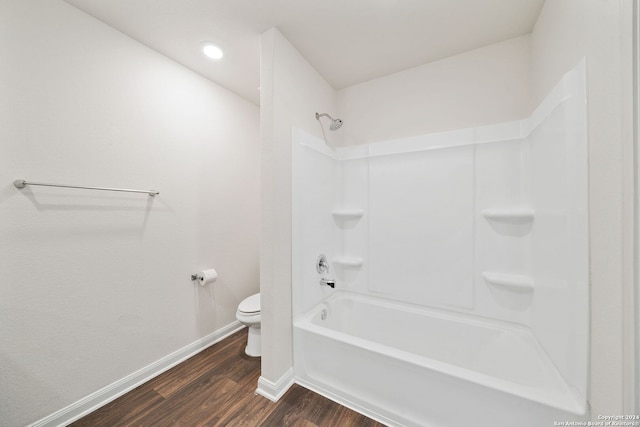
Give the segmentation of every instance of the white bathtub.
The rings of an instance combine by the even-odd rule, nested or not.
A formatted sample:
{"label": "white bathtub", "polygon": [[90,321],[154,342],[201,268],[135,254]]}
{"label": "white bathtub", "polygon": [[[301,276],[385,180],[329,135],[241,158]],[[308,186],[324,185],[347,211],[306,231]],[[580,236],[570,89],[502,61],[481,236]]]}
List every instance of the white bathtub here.
{"label": "white bathtub", "polygon": [[529,329],[516,325],[482,319],[457,313],[422,308],[372,297],[336,291],[328,300],[294,322],[294,358],[296,381],[302,385],[391,426],[450,427],[474,426],[483,427],[540,427],[553,426],[555,421],[588,420],[587,403],[561,376]]}

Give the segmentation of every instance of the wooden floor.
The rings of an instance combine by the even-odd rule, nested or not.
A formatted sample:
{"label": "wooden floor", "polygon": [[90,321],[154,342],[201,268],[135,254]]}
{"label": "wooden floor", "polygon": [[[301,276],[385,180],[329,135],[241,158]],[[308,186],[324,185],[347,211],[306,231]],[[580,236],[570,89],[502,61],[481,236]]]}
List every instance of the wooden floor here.
{"label": "wooden floor", "polygon": [[297,385],[292,386],[284,396],[276,403],[254,393],[260,373],[260,358],[251,358],[243,354],[248,330],[244,329],[229,337],[72,424],[73,427],[120,426],[275,426],[317,427],[352,426],[362,427],[383,425]]}

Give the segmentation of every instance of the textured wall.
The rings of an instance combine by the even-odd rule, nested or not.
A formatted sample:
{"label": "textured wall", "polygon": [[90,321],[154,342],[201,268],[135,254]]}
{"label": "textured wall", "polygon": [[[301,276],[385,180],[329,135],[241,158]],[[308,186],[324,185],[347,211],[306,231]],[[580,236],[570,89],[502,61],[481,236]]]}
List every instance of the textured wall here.
{"label": "textured wall", "polygon": [[[258,108],[61,1],[9,0],[0,3],[0,156],[0,399],[0,425],[17,426],[36,421],[233,322],[238,301],[258,290],[259,172]],[[157,189],[161,194],[153,199],[145,195],[34,187],[17,190],[11,183],[16,178],[84,185]],[[194,287],[189,274],[207,267],[216,267],[220,278],[214,286]]]}
{"label": "textured wall", "polygon": [[[292,126],[297,127],[318,136],[322,136],[320,125],[315,118],[315,112],[327,112],[335,116],[335,92],[276,28],[263,33],[261,40],[261,100],[262,198],[262,223],[260,247],[260,281],[262,297],[262,327],[263,339],[262,378],[275,384],[292,366],[291,308],[292,254],[291,222],[292,218],[291,191],[292,182],[291,149]],[[328,126],[324,126],[330,139]]]}
{"label": "textured wall", "polygon": [[341,116],[345,123],[341,132],[342,144],[349,145],[487,125],[526,117],[530,111],[531,53],[530,36],[522,36],[426,64],[347,88],[338,91],[338,105]]}

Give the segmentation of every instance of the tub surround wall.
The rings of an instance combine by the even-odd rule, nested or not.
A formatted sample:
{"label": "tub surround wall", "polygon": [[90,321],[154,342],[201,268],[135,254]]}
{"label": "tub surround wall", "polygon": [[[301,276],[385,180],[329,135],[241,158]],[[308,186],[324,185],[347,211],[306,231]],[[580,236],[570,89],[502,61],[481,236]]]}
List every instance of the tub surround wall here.
{"label": "tub surround wall", "polygon": [[[563,78],[528,120],[331,150],[322,141],[300,131],[293,131],[298,142],[294,159],[294,196],[307,203],[295,204],[294,221],[299,250],[294,252],[294,267],[304,270],[296,276],[294,317],[299,318],[332,291],[317,286],[319,276],[312,267],[313,254],[330,249],[331,266],[337,278],[336,289],[374,295],[419,306],[439,307],[526,326],[533,332],[576,397],[584,413],[587,399],[588,325],[587,163],[585,89],[584,63]],[[306,360],[305,346],[296,347],[296,360]],[[303,380],[313,385],[313,378],[301,373]],[[324,192],[315,190],[324,183]],[[329,241],[338,237],[339,245]]]}
{"label": "tub surround wall", "polygon": [[[320,277],[335,278],[337,266],[333,260],[343,251],[339,231],[336,225],[350,219],[342,218],[336,209],[338,216],[326,213],[329,207],[340,206],[340,192],[343,168],[341,162],[337,161],[328,146],[317,143],[317,138],[295,127],[292,134],[293,161],[292,216],[293,221],[292,238],[293,258],[294,262],[292,266],[293,283],[307,283],[309,286],[293,286],[293,300],[297,302],[295,309],[296,314],[307,312],[321,300],[330,295],[331,288],[319,284]],[[329,274],[319,275],[314,267],[320,254],[325,254],[331,266]],[[311,143],[317,149],[308,149]]]}
{"label": "tub surround wall", "polygon": [[[0,256],[0,384],[0,425],[24,426],[143,371],[150,375],[158,361],[175,362],[175,352],[197,350],[212,334],[235,322],[235,309],[242,299],[258,290],[259,173],[258,111],[257,107],[129,38],[60,0],[8,0],[0,2],[0,52],[4,66],[0,67]],[[17,178],[82,185],[157,189],[159,196],[38,187],[17,190],[11,183]],[[201,288],[190,280],[190,274],[214,266],[220,275],[216,283]],[[55,425],[69,421],[59,417]]]}
{"label": "tub surround wall", "polygon": [[625,45],[632,38],[630,33],[632,14],[627,8],[631,2],[615,2],[599,0],[564,0],[545,2],[532,33],[532,61],[533,69],[532,94],[533,100],[542,99],[553,82],[582,57],[586,57],[588,82],[587,89],[589,125],[589,199],[591,310],[591,405],[594,414],[623,413],[633,412],[633,400],[625,399],[625,380],[631,376],[624,371],[625,357],[623,351],[625,343],[632,342],[633,338],[624,324],[624,290],[633,287],[633,261],[625,251],[632,246],[632,214],[629,210],[633,203],[633,192],[624,192],[626,184],[633,181],[624,175],[625,171],[632,170],[631,157],[633,136],[623,133],[625,117],[623,97],[632,88],[626,74],[632,65],[624,63]]}
{"label": "tub surround wall", "polygon": [[420,151],[386,155],[375,155],[376,147],[372,146],[369,168],[369,203],[366,212],[369,218],[369,256],[366,260],[368,268],[369,280],[368,288],[370,292],[422,305],[473,308],[474,232],[473,222],[474,210],[474,146],[467,146],[448,149]]}

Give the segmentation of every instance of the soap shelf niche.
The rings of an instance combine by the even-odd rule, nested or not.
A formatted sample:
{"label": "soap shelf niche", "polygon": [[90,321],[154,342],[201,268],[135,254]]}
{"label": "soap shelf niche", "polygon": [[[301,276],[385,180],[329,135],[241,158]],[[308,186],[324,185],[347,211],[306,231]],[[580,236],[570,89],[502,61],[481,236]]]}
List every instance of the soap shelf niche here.
{"label": "soap shelf niche", "polygon": [[332,263],[337,266],[342,268],[346,268],[357,269],[361,268],[363,264],[363,259],[359,257],[347,256],[340,256],[332,258]]}
{"label": "soap shelf niche", "polygon": [[364,212],[362,209],[352,208],[339,208],[333,210],[332,214],[334,221],[339,228],[344,229],[348,229],[355,228],[364,214]]}
{"label": "soap shelf niche", "polygon": [[512,274],[492,272],[483,272],[482,276],[487,283],[495,287],[518,293],[533,293],[535,285],[534,279],[528,276]]}
{"label": "soap shelf niche", "polygon": [[363,217],[364,211],[361,209],[333,209],[332,214],[335,220],[339,221],[358,220]]}
{"label": "soap shelf niche", "polygon": [[535,211],[529,208],[513,208],[511,209],[486,209],[482,211],[482,214],[487,220],[512,224],[525,225],[534,223]]}
{"label": "soap shelf niche", "polygon": [[522,237],[528,234],[531,230],[533,226],[535,215],[534,209],[528,208],[509,208],[499,209],[488,209],[482,210],[482,214],[496,232],[507,236]]}

